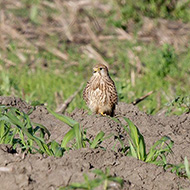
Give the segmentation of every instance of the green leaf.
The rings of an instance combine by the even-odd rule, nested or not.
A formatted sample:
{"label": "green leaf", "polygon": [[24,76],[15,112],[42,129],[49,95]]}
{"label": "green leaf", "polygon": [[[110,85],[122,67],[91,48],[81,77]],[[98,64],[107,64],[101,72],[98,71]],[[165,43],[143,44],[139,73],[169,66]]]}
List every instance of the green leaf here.
{"label": "green leaf", "polygon": [[73,127],[75,134],[76,141],[77,149],[79,149],[83,147],[83,145],[82,147],[83,143],[82,140],[83,142],[82,136],[82,132],[81,132],[79,124],[78,123],[73,126]]}
{"label": "green leaf", "polygon": [[[144,161],[149,162],[154,162],[158,157],[159,156],[165,153],[168,153],[172,151],[171,149],[173,145],[173,142],[169,137],[165,136],[163,137],[155,143],[153,144],[155,145],[151,146],[150,151],[147,155],[146,160]],[[168,144],[165,142],[169,141],[169,143]],[[161,147],[158,147],[159,146]]]}
{"label": "green leaf", "polygon": [[12,109],[11,108],[10,112],[6,113],[5,116],[6,116],[11,120],[9,120],[12,124],[18,126],[16,127],[23,128],[24,127],[23,123],[16,117],[14,112],[12,111],[17,111]]}
{"label": "green leaf", "polygon": [[130,148],[130,152],[127,154],[133,157],[138,158],[137,152],[136,151],[132,143],[131,142],[130,140],[129,142]]}
{"label": "green leaf", "polygon": [[49,112],[53,115],[58,119],[61,121],[62,121],[72,127],[76,124],[77,124],[79,123],[74,120],[66,116],[62,115],[59,114],[54,112],[48,108],[47,108]]}
{"label": "green leaf", "polygon": [[31,9],[30,10],[30,17],[31,21],[36,22],[37,17],[38,13],[38,6],[36,5],[32,5]]}
{"label": "green leaf", "polygon": [[140,138],[139,143],[139,147],[140,159],[144,161],[146,157],[146,148],[144,140],[144,137],[139,133]]}
{"label": "green leaf", "polygon": [[61,147],[67,149],[67,145],[70,140],[74,139],[75,135],[75,132],[73,128],[68,131],[70,132],[67,132],[63,138],[61,145]]}
{"label": "green leaf", "polygon": [[[141,134],[138,129],[133,123],[133,122],[128,119],[124,117],[125,121],[127,121],[128,125],[129,125],[130,131],[126,130],[129,134],[129,135],[131,139],[129,142],[130,146],[131,155],[139,159],[144,161],[146,157],[146,146],[144,141],[144,137]],[[126,127],[124,128],[126,129]]]}
{"label": "green leaf", "polygon": [[102,176],[100,177],[106,178],[106,176],[104,172],[102,170],[98,169],[93,169],[95,170],[91,171],[97,175]]}
{"label": "green leaf", "polygon": [[155,160],[153,159],[156,154],[157,150],[156,149],[152,149],[151,147],[150,151],[147,156],[145,162],[150,162]]}
{"label": "green leaf", "polygon": [[123,188],[124,180],[119,177],[114,177],[110,176],[108,177],[109,181],[112,181],[117,183],[120,184],[121,188],[122,186]]}
{"label": "green leaf", "polygon": [[32,122],[32,124],[36,126],[36,127],[40,127],[39,128],[44,130],[44,131],[48,136],[49,139],[51,135],[49,131],[46,127],[41,124]]}
{"label": "green leaf", "polygon": [[187,159],[187,157],[185,157],[184,160],[184,164],[186,172],[188,178],[190,179],[190,172],[189,163]]}
{"label": "green leaf", "polygon": [[11,130],[10,126],[7,124],[6,124],[4,120],[1,120],[0,123],[0,143],[3,144],[9,144],[11,140],[11,136],[9,134]]}
{"label": "green leaf", "polygon": [[54,155],[54,156],[58,157],[62,157],[64,152],[64,150],[60,145],[60,144],[55,141],[52,141],[51,144],[51,150],[53,151]]}
{"label": "green leaf", "polygon": [[133,121],[128,120],[130,119],[124,118],[125,120],[125,122],[126,120],[128,124],[130,129],[130,136],[135,146],[138,146],[139,142],[138,132],[136,126],[131,122]]}
{"label": "green leaf", "polygon": [[93,141],[90,147],[91,148],[96,148],[96,147],[99,143],[100,142],[104,141],[103,140],[103,138],[105,134],[104,132],[100,131],[96,136]]}
{"label": "green leaf", "polygon": [[[56,152],[51,151],[48,146],[46,142],[45,143],[44,135],[47,134],[49,138],[50,134],[49,132],[43,125],[37,124],[36,123],[37,127],[35,128],[34,129],[32,124],[33,124],[30,120],[29,116],[23,112],[22,112],[15,108],[9,107],[0,107],[1,111],[2,111],[0,116],[0,135],[2,135],[0,140],[2,143],[11,144],[15,149],[18,143],[22,149],[22,150],[26,150],[31,153],[33,153],[33,150],[37,151],[41,153],[45,153],[48,155],[52,155],[57,154],[55,155],[60,156],[62,153],[62,148],[57,147]],[[37,133],[38,130],[40,130],[40,133]],[[37,135],[34,134],[36,133]]]}

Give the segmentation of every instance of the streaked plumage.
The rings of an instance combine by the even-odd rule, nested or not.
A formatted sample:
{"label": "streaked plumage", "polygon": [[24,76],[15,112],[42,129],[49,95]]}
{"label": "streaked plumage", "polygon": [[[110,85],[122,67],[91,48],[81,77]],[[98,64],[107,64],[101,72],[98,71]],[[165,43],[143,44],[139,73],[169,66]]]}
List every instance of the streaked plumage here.
{"label": "streaked plumage", "polygon": [[101,64],[97,64],[93,69],[93,75],[89,81],[88,80],[87,85],[85,88],[83,92],[83,97],[88,106],[91,110],[93,112],[97,114],[99,113],[103,115],[108,115],[113,116],[115,107],[116,103],[117,105],[118,98],[116,89],[115,85],[113,81],[110,77],[109,74],[108,69],[105,65]]}

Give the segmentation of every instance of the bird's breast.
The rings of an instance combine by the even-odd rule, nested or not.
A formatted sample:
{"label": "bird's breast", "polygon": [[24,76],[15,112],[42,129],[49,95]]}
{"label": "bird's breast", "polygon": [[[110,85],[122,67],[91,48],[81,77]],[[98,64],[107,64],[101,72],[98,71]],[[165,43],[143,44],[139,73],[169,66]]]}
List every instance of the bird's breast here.
{"label": "bird's breast", "polygon": [[106,97],[104,91],[98,87],[99,88],[95,88],[97,89],[91,91],[90,99],[91,103],[95,103],[100,104],[105,102],[106,101]]}
{"label": "bird's breast", "polygon": [[99,87],[91,91],[91,97],[99,98],[98,97],[100,98],[103,94],[103,92]]}

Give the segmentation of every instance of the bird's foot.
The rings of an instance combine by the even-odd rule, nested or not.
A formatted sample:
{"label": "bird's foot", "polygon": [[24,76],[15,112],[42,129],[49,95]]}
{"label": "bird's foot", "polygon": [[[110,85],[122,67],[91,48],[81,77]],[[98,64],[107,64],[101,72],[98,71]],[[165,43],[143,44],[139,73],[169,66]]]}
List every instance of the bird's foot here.
{"label": "bird's foot", "polygon": [[106,114],[102,112],[99,113],[103,116],[106,116]]}

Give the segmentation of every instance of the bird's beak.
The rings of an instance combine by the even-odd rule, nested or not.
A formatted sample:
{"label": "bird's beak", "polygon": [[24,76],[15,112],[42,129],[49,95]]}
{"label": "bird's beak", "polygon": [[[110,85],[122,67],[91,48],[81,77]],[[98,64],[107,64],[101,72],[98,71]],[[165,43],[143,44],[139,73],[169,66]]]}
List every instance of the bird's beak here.
{"label": "bird's beak", "polygon": [[99,69],[97,68],[92,69],[94,70],[94,73],[99,71]]}

